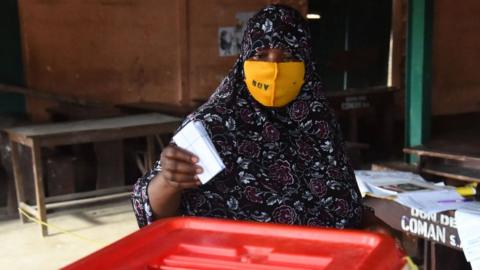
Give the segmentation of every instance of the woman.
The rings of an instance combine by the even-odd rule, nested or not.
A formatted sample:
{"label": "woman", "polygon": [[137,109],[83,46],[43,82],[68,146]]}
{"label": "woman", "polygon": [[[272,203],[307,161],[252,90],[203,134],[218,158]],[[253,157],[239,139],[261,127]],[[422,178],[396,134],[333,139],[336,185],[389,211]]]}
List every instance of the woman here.
{"label": "woman", "polygon": [[233,68],[207,102],[189,116],[184,123],[194,120],[202,122],[227,168],[202,186],[195,174],[202,173],[202,168],[196,165],[198,158],[188,152],[173,145],[168,146],[163,150],[160,161],[155,164],[155,168],[136,183],[132,197],[133,206],[140,228],[159,218],[180,215],[212,217],[315,226],[324,226],[340,228],[353,228],[359,225],[362,213],[362,207],[353,172],[345,156],[339,128],[323,94],[322,85],[316,73],[311,53],[311,39],[306,22],[298,12],[291,8],[274,4],[263,9],[250,20],[242,42],[241,53]]}

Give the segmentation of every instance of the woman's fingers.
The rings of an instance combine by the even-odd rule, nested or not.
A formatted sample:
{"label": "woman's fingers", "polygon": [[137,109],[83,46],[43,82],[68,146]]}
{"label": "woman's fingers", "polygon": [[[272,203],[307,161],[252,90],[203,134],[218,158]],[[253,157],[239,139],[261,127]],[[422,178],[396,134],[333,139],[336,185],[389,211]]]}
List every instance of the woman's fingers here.
{"label": "woman's fingers", "polygon": [[165,179],[167,183],[177,188],[185,189],[190,188],[194,188],[198,187],[201,183],[196,175],[202,173],[203,169],[195,163],[198,162],[198,158],[194,155],[185,150],[172,145],[167,146],[161,154],[162,174],[163,178]]}
{"label": "woman's fingers", "polygon": [[188,151],[173,145],[168,145],[170,146],[166,147],[162,153],[162,158],[165,158],[164,157],[169,159],[180,160],[185,162],[194,163],[198,162],[198,157],[197,157],[193,154],[189,152]]}
{"label": "woman's fingers", "polygon": [[196,175],[188,174],[183,174],[181,173],[164,170],[163,169],[161,173],[164,180],[165,182],[174,187],[183,189],[192,188],[196,188],[201,185],[201,183]]}
{"label": "woman's fingers", "polygon": [[162,163],[162,169],[174,172],[177,172],[187,174],[192,174],[192,175],[201,173],[203,171],[201,167],[197,165],[194,165],[194,164],[181,161],[169,159],[166,159],[164,163]]}

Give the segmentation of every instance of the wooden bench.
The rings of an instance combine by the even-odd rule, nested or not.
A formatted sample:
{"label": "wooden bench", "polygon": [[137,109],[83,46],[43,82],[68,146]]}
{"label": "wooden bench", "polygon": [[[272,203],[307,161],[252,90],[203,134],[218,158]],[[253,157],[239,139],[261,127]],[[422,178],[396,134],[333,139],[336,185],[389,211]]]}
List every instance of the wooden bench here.
{"label": "wooden bench", "polygon": [[[173,133],[183,119],[156,113],[145,114],[90,120],[68,122],[51,124],[44,124],[18,127],[4,130],[9,134],[12,151],[12,164],[14,171],[17,200],[20,209],[36,217],[43,222],[47,222],[47,209],[69,206],[85,203],[89,203],[126,196],[130,191],[131,187],[127,186],[81,193],[45,198],[42,167],[41,148],[46,147],[127,139],[128,138],[143,137],[147,138],[147,163],[152,165],[156,158],[154,154],[154,136],[160,134]],[[35,190],[36,206],[28,205],[25,199],[23,183],[23,171],[19,164],[18,155],[18,145],[23,145],[30,148],[32,153],[32,165]],[[41,225],[42,236],[48,235],[48,230],[45,225]],[[20,212],[21,222],[26,222],[25,217]]]}

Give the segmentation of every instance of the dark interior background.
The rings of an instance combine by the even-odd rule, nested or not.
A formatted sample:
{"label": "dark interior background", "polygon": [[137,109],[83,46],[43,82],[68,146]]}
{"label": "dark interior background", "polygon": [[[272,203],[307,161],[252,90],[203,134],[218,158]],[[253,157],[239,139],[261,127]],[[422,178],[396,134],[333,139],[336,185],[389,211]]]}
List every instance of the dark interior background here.
{"label": "dark interior background", "polygon": [[[389,46],[392,11],[392,1],[378,0],[316,0],[309,2],[309,13],[317,13],[321,15],[321,20],[309,20],[313,38],[314,50],[319,70],[328,90],[332,91],[341,90],[345,88],[364,88],[381,85],[387,85]],[[344,78],[344,71],[348,72],[346,82]],[[349,50],[345,50],[347,44]]]}

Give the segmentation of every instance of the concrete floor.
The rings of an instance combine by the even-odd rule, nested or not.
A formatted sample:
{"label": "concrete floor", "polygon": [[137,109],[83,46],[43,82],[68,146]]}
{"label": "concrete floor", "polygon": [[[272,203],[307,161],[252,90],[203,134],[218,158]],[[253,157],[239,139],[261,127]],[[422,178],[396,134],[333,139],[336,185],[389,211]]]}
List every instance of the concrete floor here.
{"label": "concrete floor", "polygon": [[39,225],[31,222],[24,224],[17,220],[0,221],[0,240],[1,246],[0,269],[56,269],[69,264],[137,230],[138,228],[129,199],[123,199],[111,203],[58,211],[54,213],[48,214],[48,223],[52,224],[75,233],[85,238],[94,240],[95,243],[72,236],[68,234],[61,233],[54,229],[49,229],[49,236],[41,238]]}

